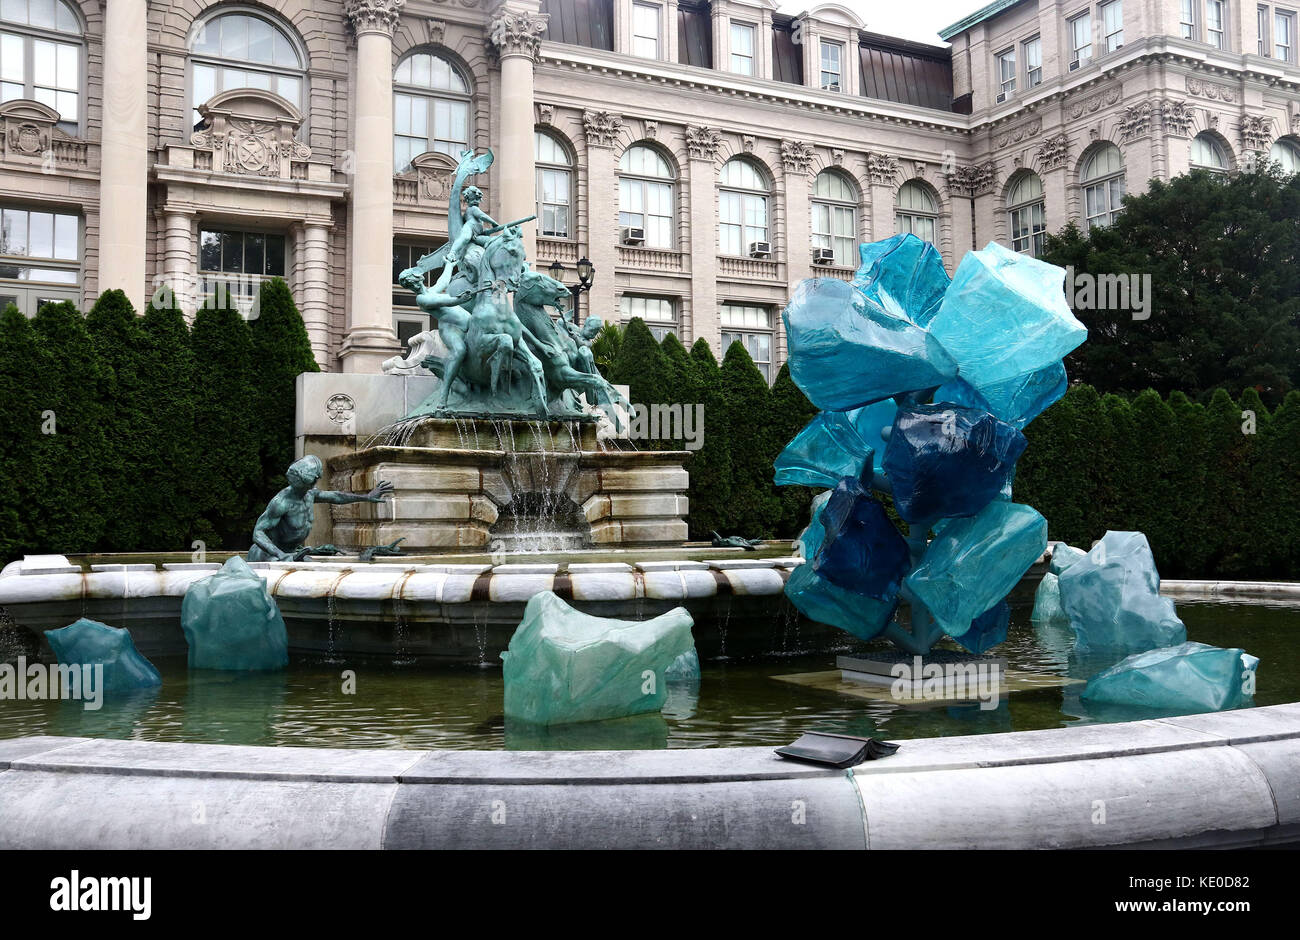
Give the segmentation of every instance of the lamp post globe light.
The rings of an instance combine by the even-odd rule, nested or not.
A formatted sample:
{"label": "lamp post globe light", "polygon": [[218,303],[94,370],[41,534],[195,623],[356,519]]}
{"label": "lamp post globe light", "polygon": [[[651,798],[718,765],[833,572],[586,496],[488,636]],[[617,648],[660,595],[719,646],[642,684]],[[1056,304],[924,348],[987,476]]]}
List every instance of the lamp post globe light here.
{"label": "lamp post globe light", "polygon": [[[595,268],[588,258],[584,257],[577,262],[576,269],[578,277],[578,284],[567,287],[573,299],[573,321],[575,325],[580,325],[580,301],[582,293],[590,290],[594,281]],[[554,279],[563,283],[566,270],[565,265],[556,259],[548,266],[548,273]]]}

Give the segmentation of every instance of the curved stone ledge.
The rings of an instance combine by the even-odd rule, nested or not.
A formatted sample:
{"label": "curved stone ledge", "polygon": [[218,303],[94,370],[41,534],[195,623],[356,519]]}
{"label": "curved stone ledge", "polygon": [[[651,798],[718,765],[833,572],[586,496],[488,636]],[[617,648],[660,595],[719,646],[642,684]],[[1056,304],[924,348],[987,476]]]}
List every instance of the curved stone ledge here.
{"label": "curved stone ledge", "polygon": [[1162,580],[1160,586],[1161,593],[1175,597],[1204,597],[1208,596],[1225,597],[1243,597],[1300,599],[1300,583],[1294,582],[1224,581],[1199,580]]}
{"label": "curved stone ledge", "polygon": [[897,755],[841,772],[781,760],[768,748],[587,752],[411,751],[249,747],[47,737],[0,740],[0,848],[907,848],[1044,848],[1144,846],[1258,846],[1300,843],[1300,703],[1212,714],[1052,730],[904,741]]}

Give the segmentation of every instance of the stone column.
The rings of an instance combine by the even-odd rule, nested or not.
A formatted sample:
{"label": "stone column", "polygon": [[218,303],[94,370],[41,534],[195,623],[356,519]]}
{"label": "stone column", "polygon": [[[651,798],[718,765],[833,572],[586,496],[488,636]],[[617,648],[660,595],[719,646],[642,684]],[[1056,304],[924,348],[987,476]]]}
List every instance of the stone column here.
{"label": "stone column", "polygon": [[791,293],[801,281],[811,276],[811,190],[808,178],[814,153],[811,146],[801,141],[786,140],[781,142],[781,152],[784,175],[786,255],[788,288]]}
{"label": "stone column", "polygon": [[297,276],[298,288],[295,293],[317,364],[324,370],[329,364],[329,314],[330,310],[329,253],[330,221],[308,220],[302,224],[298,233],[301,262]]}
{"label": "stone column", "polygon": [[345,0],[344,10],[357,39],[355,98],[352,147],[355,158],[350,207],[349,253],[351,264],[347,331],[340,353],[345,372],[378,373],[383,360],[398,352],[399,346],[392,323],[391,280],[393,229],[393,170],[392,35],[405,0]]}
{"label": "stone column", "polygon": [[618,317],[615,294],[615,271],[618,261],[618,167],[616,149],[623,124],[621,116],[608,112],[585,111],[583,115],[586,149],[588,191],[587,210],[588,238],[587,256],[595,267],[595,279],[584,303],[583,316],[595,315],[617,323]]}
{"label": "stone column", "polygon": [[720,362],[724,351],[720,348],[720,314],[717,286],[718,265],[717,160],[720,138],[716,130],[703,126],[687,126],[689,204],[690,208],[690,243],[693,301],[692,306],[692,341],[703,337],[709,343]]}
{"label": "stone column", "polygon": [[122,289],[139,311],[145,302],[148,157],[147,111],[148,35],[146,0],[108,0],[104,24],[103,111],[101,142],[99,260],[99,290]]}
{"label": "stone column", "polygon": [[187,319],[191,319],[196,309],[196,300],[194,292],[197,287],[196,242],[193,228],[194,210],[182,207],[166,206],[163,215],[164,243],[162,266],[166,287],[172,291],[176,304],[183,312]]}
{"label": "stone column", "polygon": [[[535,203],[534,104],[534,84],[533,67],[540,54],[540,41],[545,31],[548,17],[539,13],[537,0],[509,0],[498,8],[490,24],[488,45],[500,61],[499,144],[492,170],[498,194],[499,222],[506,222],[532,214]],[[530,262],[535,259],[536,223],[529,223],[523,227],[524,245]]]}

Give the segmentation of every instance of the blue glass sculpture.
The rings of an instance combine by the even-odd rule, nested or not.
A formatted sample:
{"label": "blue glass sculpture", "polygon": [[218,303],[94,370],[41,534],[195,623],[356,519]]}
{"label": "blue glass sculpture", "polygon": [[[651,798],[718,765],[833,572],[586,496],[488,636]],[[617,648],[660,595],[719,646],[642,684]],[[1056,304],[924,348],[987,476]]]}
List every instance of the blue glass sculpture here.
{"label": "blue glass sculpture", "polygon": [[668,667],[665,671],[665,680],[670,683],[694,684],[698,685],[701,680],[701,670],[697,649],[693,645],[691,649],[679,655]]}
{"label": "blue glass sculpture", "polygon": [[873,639],[883,631],[892,619],[898,604],[897,597],[892,601],[877,601],[838,587],[816,573],[812,561],[820,548],[825,534],[822,522],[822,512],[831,494],[825,492],[813,500],[810,523],[796,543],[805,562],[792,571],[785,588],[785,595],[797,609],[810,619],[837,627],[863,640]]}
{"label": "blue glass sculpture", "polygon": [[1010,606],[1007,601],[1003,600],[978,617],[973,621],[969,630],[955,639],[957,643],[972,653],[982,654],[1005,640],[1009,631],[1010,617]]}
{"label": "blue glass sculpture", "polygon": [[909,523],[926,522],[935,519],[972,516],[994,499],[1009,481],[1015,463],[1028,443],[1018,430],[983,411],[945,403],[900,408],[885,451],[882,468],[889,480],[898,514]]}
{"label": "blue glass sculpture", "polygon": [[880,306],[846,283],[835,279],[803,280],[783,314],[789,345],[791,377],[812,403],[822,410],[841,411],[860,407],[904,392],[936,388],[956,375],[956,364],[931,333]]}
{"label": "blue glass sculpture", "polygon": [[1081,694],[1082,698],[1101,703],[1135,706],[1185,713],[1237,708],[1252,703],[1258,658],[1238,648],[1224,649],[1196,642],[1185,642],[1179,645],[1132,654],[1114,666],[1092,677]]}
{"label": "blue glass sculpture", "polygon": [[1069,617],[1062,606],[1058,575],[1049,572],[1045,573],[1036,591],[1030,622],[1037,624],[1069,624]]}
{"label": "blue glass sculpture", "polygon": [[860,265],[853,281],[853,287],[895,316],[904,317],[919,326],[926,326],[937,312],[950,281],[940,254],[934,245],[910,233],[904,233],[877,242],[859,245]]}
{"label": "blue glass sculpture", "polygon": [[984,250],[966,253],[929,328],[959,367],[962,378],[983,395],[992,386],[1048,368],[1079,346],[1086,337],[1086,328],[1072,314],[1063,294],[1063,270],[990,242]]}
{"label": "blue glass sculpture", "polygon": [[999,500],[991,502],[975,516],[949,520],[935,535],[918,564],[905,580],[906,589],[928,609],[944,632],[953,637],[963,636],[977,617],[1007,596],[1046,547],[1047,524],[1045,519],[1029,506]]}
{"label": "blue glass sculpture", "polygon": [[872,459],[874,471],[881,472],[885,441],[880,432],[892,427],[898,407],[892,398],[847,411],[820,411],[779,454],[775,462],[775,482],[779,485],[800,485],[831,489],[845,476],[860,477],[868,458]]}
{"label": "blue glass sculpture", "polygon": [[62,628],[45,631],[45,636],[60,665],[93,666],[99,664],[103,666],[102,690],[105,694],[135,691],[160,686],[162,681],[159,671],[137,650],[128,630],[114,627],[86,618],[81,618]]}
{"label": "blue glass sculpture", "polygon": [[908,545],[888,517],[882,504],[855,478],[845,477],[837,485],[821,514],[824,537],[812,563],[813,571],[835,586],[890,604],[896,601],[902,582],[911,566]]}
{"label": "blue glass sculpture", "polygon": [[1087,551],[1062,543],[1055,543],[1049,565],[1049,573],[1059,576],[1067,568],[1075,562],[1087,555]]}
{"label": "blue glass sculpture", "polygon": [[1173,601],[1159,595],[1159,576],[1146,538],[1141,532],[1108,532],[1087,554],[1070,565],[1058,576],[1061,600],[1076,635],[1076,646],[1081,649],[1110,649],[1139,651],[1181,644],[1186,641],[1186,629],[1176,614]]}
{"label": "blue glass sculpture", "polygon": [[661,711],[668,686],[666,673],[678,658],[694,649],[691,614],[681,606],[646,621],[626,621],[591,616],[573,609],[551,591],[533,595],[502,659],[505,688],[504,707],[506,718],[547,725],[593,721]]}
{"label": "blue glass sculpture", "polygon": [[1064,363],[1058,361],[1034,372],[1016,376],[1011,379],[977,388],[960,376],[941,387],[935,394],[935,401],[948,401],[985,411],[1021,430],[1042,412],[1065,394],[1068,384]]}
{"label": "blue glass sculpture", "polygon": [[248,671],[283,669],[288,663],[287,631],[280,611],[263,581],[242,558],[236,556],[229,559],[218,572],[210,577],[194,582],[187,591],[182,602],[182,626],[189,649],[188,663],[191,668]]}

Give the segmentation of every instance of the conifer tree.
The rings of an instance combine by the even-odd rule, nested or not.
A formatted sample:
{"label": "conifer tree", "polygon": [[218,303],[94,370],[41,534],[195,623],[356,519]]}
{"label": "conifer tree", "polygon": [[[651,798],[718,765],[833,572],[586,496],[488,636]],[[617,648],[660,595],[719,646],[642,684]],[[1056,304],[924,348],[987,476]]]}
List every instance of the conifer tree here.
{"label": "conifer tree", "polygon": [[[144,422],[154,434],[145,477],[150,480],[150,495],[155,507],[144,525],[144,548],[153,551],[191,551],[193,540],[201,536],[196,529],[202,497],[201,481],[194,479],[196,445],[203,441],[195,421],[196,386],[194,360],[189,333],[182,311],[174,303],[148,306],[140,324],[146,340],[143,371],[148,384],[143,404]],[[212,532],[204,526],[202,533],[210,538]]]}
{"label": "conifer tree", "polygon": [[251,323],[254,357],[253,377],[258,404],[256,413],[259,424],[261,476],[259,490],[268,499],[285,485],[285,471],[294,458],[295,440],[296,379],[300,373],[319,371],[305,326],[285,281],[280,278],[274,278],[261,284],[257,316]]}
{"label": "conifer tree", "polygon": [[690,540],[708,541],[712,533],[724,527],[732,492],[731,434],[729,414],[722,383],[722,374],[708,342],[701,337],[692,346],[690,355],[700,402],[704,407],[701,447],[695,452],[688,466],[690,480],[688,525]]}
{"label": "conifer tree", "polygon": [[10,303],[0,315],[0,401],[4,402],[6,417],[0,424],[0,477],[6,484],[0,488],[0,566],[37,549],[36,531],[43,521],[34,516],[29,501],[39,474],[37,463],[38,441],[42,423],[41,412],[50,395],[37,384],[48,373],[39,360],[44,355],[28,318]]}
{"label": "conifer tree", "polygon": [[780,513],[780,505],[772,485],[773,471],[767,429],[770,425],[771,392],[765,379],[742,344],[734,341],[726,351],[721,369],[722,386],[730,419],[730,445],[732,465],[732,491],[725,517],[728,529],[723,535],[741,535],[748,538],[772,538]]}
{"label": "conifer tree", "polygon": [[773,482],[775,460],[784,448],[819,411],[792,380],[788,362],[783,364],[771,389],[770,423],[767,433],[769,482],[780,507],[776,528],[776,537],[793,538],[807,525],[811,501],[816,492],[813,488],[798,486],[776,486]]}

